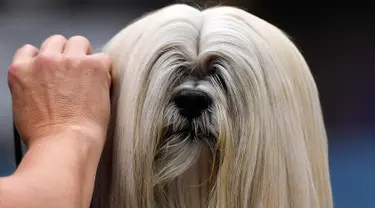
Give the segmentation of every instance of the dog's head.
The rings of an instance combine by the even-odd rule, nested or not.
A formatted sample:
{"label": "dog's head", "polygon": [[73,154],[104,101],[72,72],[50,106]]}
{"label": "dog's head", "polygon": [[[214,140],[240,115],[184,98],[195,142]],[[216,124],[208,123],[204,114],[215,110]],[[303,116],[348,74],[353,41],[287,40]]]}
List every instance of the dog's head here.
{"label": "dog's head", "polygon": [[229,7],[212,8],[203,11],[184,5],[174,5],[147,15],[136,21],[115,36],[104,49],[113,59],[113,120],[110,127],[113,134],[113,161],[110,196],[112,205],[125,207],[297,207],[330,207],[330,190],[325,133],[316,86],[305,61],[291,41],[276,27],[242,10]]}

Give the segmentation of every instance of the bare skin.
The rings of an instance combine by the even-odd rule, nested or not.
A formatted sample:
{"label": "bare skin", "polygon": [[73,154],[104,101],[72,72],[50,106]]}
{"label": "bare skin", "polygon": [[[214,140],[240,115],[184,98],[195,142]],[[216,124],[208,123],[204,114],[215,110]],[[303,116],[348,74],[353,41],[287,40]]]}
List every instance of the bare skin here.
{"label": "bare skin", "polygon": [[39,49],[31,45],[25,45],[17,51],[8,72],[8,82],[12,97],[12,102],[15,124],[23,140],[27,144],[29,149],[15,173],[7,177],[0,178],[0,207],[5,208],[42,208],[46,207],[63,208],[85,208],[89,207],[93,190],[96,171],[105,140],[110,111],[110,99],[109,92],[111,81],[110,73],[111,63],[109,57],[104,54],[93,54],[89,41],[85,37],[76,36],[69,39],[59,35],[55,35],[46,39]]}

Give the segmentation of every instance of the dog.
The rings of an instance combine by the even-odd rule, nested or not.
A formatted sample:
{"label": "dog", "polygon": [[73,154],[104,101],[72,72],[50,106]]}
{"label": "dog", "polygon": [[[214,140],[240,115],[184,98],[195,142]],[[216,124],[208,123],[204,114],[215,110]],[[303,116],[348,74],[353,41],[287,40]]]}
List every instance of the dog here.
{"label": "dog", "polygon": [[107,141],[98,169],[92,204],[93,208],[294,208],[333,208],[328,159],[327,138],[316,84],[306,62],[298,49],[283,31],[269,23],[241,9],[225,6],[213,7],[202,10],[183,4],[175,4],[144,15],[116,34],[103,49],[113,60],[112,112]]}

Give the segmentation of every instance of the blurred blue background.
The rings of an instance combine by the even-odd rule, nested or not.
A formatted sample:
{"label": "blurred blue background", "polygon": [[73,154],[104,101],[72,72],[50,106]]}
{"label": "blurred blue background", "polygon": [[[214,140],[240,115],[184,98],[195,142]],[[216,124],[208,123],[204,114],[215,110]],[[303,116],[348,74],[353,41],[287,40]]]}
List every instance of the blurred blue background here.
{"label": "blurred blue background", "polygon": [[[374,198],[375,176],[375,72],[375,30],[372,19],[374,15],[367,8],[373,7],[355,2],[335,4],[330,1],[262,0],[228,0],[219,2],[226,5],[238,6],[268,21],[282,29],[291,36],[294,42],[298,45],[310,66],[318,85],[329,139],[331,176],[335,203],[335,207],[342,208],[375,208]],[[27,43],[39,46],[44,39],[53,34],[62,34],[66,36],[79,35],[86,36],[92,43],[94,48],[99,48],[108,41],[111,37],[135,18],[148,11],[156,9],[175,2],[166,0],[8,0],[0,1],[0,130],[0,176],[10,175],[15,169],[14,149],[12,123],[11,102],[7,84],[7,69],[17,48]],[[218,5],[213,1],[201,1],[195,0],[193,5]]]}

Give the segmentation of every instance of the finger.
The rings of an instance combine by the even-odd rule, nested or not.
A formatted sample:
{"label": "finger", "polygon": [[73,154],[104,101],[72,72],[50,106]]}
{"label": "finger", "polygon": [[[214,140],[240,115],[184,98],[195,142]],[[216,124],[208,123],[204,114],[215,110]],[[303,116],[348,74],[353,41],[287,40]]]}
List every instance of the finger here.
{"label": "finger", "polygon": [[93,62],[98,64],[99,65],[98,67],[102,69],[107,73],[108,77],[108,83],[110,88],[111,84],[111,80],[113,75],[112,74],[112,64],[111,60],[109,56],[103,53],[96,53],[98,54],[94,54],[90,56],[89,56],[93,61]]}
{"label": "finger", "polygon": [[107,54],[101,53],[97,53],[92,55],[89,57],[97,63],[99,63],[101,68],[105,70],[107,70],[108,73],[111,73],[112,63],[110,58]]}
{"label": "finger", "polygon": [[82,36],[74,36],[67,41],[64,51],[64,55],[70,55],[74,56],[85,55],[91,55],[92,51],[91,45],[88,39]]}
{"label": "finger", "polygon": [[53,35],[45,40],[42,44],[40,50],[40,54],[49,54],[49,55],[53,54],[57,55],[62,53],[64,49],[65,45],[67,41],[65,37],[61,35]]}
{"label": "finger", "polygon": [[25,45],[19,49],[18,49],[13,58],[13,63],[18,63],[23,61],[32,59],[33,58],[38,54],[39,50],[35,47],[29,44]]}

